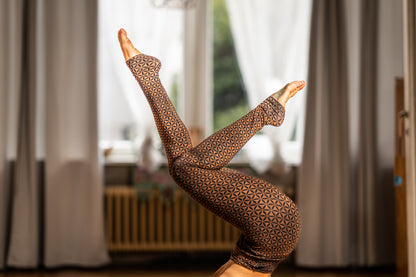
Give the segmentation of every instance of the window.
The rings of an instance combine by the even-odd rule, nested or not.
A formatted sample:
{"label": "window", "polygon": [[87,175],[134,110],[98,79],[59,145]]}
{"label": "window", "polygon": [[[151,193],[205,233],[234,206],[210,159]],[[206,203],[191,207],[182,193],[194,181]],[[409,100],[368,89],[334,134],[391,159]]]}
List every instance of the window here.
{"label": "window", "polygon": [[229,18],[225,2],[224,0],[214,0],[212,4],[213,20],[213,79],[214,83],[213,90],[213,128],[214,132],[234,122],[250,110],[245,89],[237,59],[231,32]]}
{"label": "window", "polygon": [[[208,81],[206,100],[212,92],[212,103],[206,106],[204,115],[200,117],[201,111],[194,102],[204,99],[203,95],[193,95],[194,87],[188,90],[185,70],[194,70],[194,65],[206,68],[211,66],[194,60],[195,55],[201,55],[203,46],[189,43],[190,39],[198,40],[199,31],[190,22],[185,9],[158,7],[154,3],[164,3],[169,1],[139,0],[124,0],[122,6],[115,0],[101,0],[99,4],[99,58],[100,132],[101,144],[103,148],[113,148],[112,160],[116,159],[118,153],[120,160],[137,161],[140,145],[150,140],[155,152],[161,152],[162,147],[156,133],[153,118],[146,100],[140,92],[136,82],[129,72],[123,61],[116,37],[118,28],[124,27],[138,48],[144,53],[156,56],[163,62],[161,78],[178,112],[190,129],[195,122],[199,129],[216,131],[234,122],[262,100],[289,81],[297,79],[306,79],[307,55],[309,36],[310,0],[247,2],[242,3],[234,0],[208,0],[211,14],[204,22],[206,30],[212,28],[211,44],[212,48],[212,83]],[[276,145],[285,145],[280,152],[286,162],[296,164],[300,162],[303,134],[304,101],[305,97],[301,94],[285,118],[286,127],[282,128],[284,135],[271,134],[266,127],[248,146],[244,157],[261,153],[261,158],[272,160]],[[237,52],[247,51],[247,56],[239,57]],[[205,75],[194,72],[188,75],[200,77]],[[283,25],[290,19],[290,29]],[[195,1],[199,6],[206,1]],[[174,0],[175,5],[181,1]],[[188,30],[195,33],[189,35]],[[277,137],[279,141],[271,141]]]}
{"label": "window", "polygon": [[115,0],[101,0],[99,4],[99,33],[98,37],[99,59],[98,71],[100,145],[110,153],[111,161],[133,162],[137,160],[138,149],[146,138],[153,138],[151,145],[156,149],[160,148],[156,141],[153,118],[150,109],[135,80],[125,64],[117,39],[117,33],[120,27],[124,27],[137,48],[144,53],[159,57],[163,62],[163,69],[159,75],[175,106],[180,111],[179,99],[181,92],[181,82],[183,78],[183,10],[159,8],[154,5],[154,1],[146,0],[123,0],[122,4]]}

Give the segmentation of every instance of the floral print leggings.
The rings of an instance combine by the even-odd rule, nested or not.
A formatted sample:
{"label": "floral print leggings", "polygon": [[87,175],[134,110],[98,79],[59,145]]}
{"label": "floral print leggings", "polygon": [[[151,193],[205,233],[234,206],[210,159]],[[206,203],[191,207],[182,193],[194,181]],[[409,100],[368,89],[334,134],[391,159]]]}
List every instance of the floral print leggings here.
{"label": "floral print leggings", "polygon": [[235,155],[251,137],[265,125],[279,126],[284,120],[284,108],[277,100],[270,96],[254,109],[234,123],[211,135],[194,148],[187,129],[177,114],[160,81],[159,74],[161,63],[157,58],[143,54],[139,54],[130,59],[126,63],[141,87],[148,101],[155,119],[156,125],[167,155],[169,171],[175,182],[200,204],[240,229],[242,233],[231,255],[231,260],[240,265],[252,270],[265,273],[270,273],[276,268],[279,262],[287,257],[293,250],[298,239],[300,228],[300,216],[294,202],[276,187],[262,180],[225,167]]}

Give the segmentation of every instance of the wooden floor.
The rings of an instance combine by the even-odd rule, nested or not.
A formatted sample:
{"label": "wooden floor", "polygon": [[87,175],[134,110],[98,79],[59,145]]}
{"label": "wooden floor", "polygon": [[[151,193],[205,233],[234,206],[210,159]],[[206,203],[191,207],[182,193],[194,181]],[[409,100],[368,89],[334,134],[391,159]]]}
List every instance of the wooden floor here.
{"label": "wooden floor", "polygon": [[[214,271],[204,270],[200,271],[196,270],[177,270],[173,271],[157,270],[149,270],[145,271],[128,269],[128,270],[115,269],[99,270],[80,270],[69,269],[65,270],[57,270],[40,272],[26,271],[14,271],[0,272],[0,277],[78,277],[134,277],[132,276],[160,277],[212,277]],[[395,277],[395,273],[383,273],[381,270],[369,272],[337,272],[313,270],[295,270],[283,269],[281,270],[276,270],[272,276],[277,277],[355,277]]]}
{"label": "wooden floor", "polygon": [[[21,270],[11,269],[4,271],[0,271],[0,277],[134,277],[212,277],[216,270],[229,259],[229,253],[226,252],[222,253],[207,253],[203,254],[199,253],[167,253],[163,255],[162,253],[147,253],[139,255],[112,255],[111,259],[112,263],[109,266],[97,269],[82,269],[74,268],[56,269],[40,270],[36,271],[32,270]],[[295,268],[292,257],[281,263],[272,276],[275,277],[383,277],[397,277],[392,267],[375,269],[323,270],[301,269]]]}

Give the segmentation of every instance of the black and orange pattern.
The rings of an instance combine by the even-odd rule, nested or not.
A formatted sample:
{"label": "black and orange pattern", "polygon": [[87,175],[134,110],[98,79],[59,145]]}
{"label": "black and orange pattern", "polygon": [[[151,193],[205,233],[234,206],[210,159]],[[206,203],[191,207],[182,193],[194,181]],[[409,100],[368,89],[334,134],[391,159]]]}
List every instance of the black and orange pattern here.
{"label": "black and orange pattern", "polygon": [[140,54],[126,61],[128,66],[139,83],[151,107],[157,127],[167,155],[170,173],[174,180],[193,198],[208,209],[237,227],[241,230],[242,234],[231,256],[232,260],[236,263],[253,270],[266,273],[272,272],[281,260],[288,256],[294,248],[298,239],[300,228],[300,218],[298,210],[292,200],[274,186],[262,180],[225,167],[246,142],[265,125],[279,126],[284,120],[284,109],[278,101],[271,96],[254,109],[231,125],[213,134],[198,145],[193,147],[187,129],[177,114],[162,85],[158,76],[161,64],[156,57]]}

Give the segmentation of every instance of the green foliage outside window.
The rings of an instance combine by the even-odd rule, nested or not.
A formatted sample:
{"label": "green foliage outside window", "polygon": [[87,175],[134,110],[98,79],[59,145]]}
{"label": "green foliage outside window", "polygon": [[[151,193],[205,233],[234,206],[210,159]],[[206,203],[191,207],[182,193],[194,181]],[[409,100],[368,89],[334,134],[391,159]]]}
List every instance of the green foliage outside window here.
{"label": "green foliage outside window", "polygon": [[214,79],[213,100],[213,125],[214,132],[230,124],[238,119],[249,111],[249,107],[246,94],[238,64],[229,23],[229,18],[224,0],[213,0],[213,36],[214,60],[213,64],[214,70],[213,75]]}

